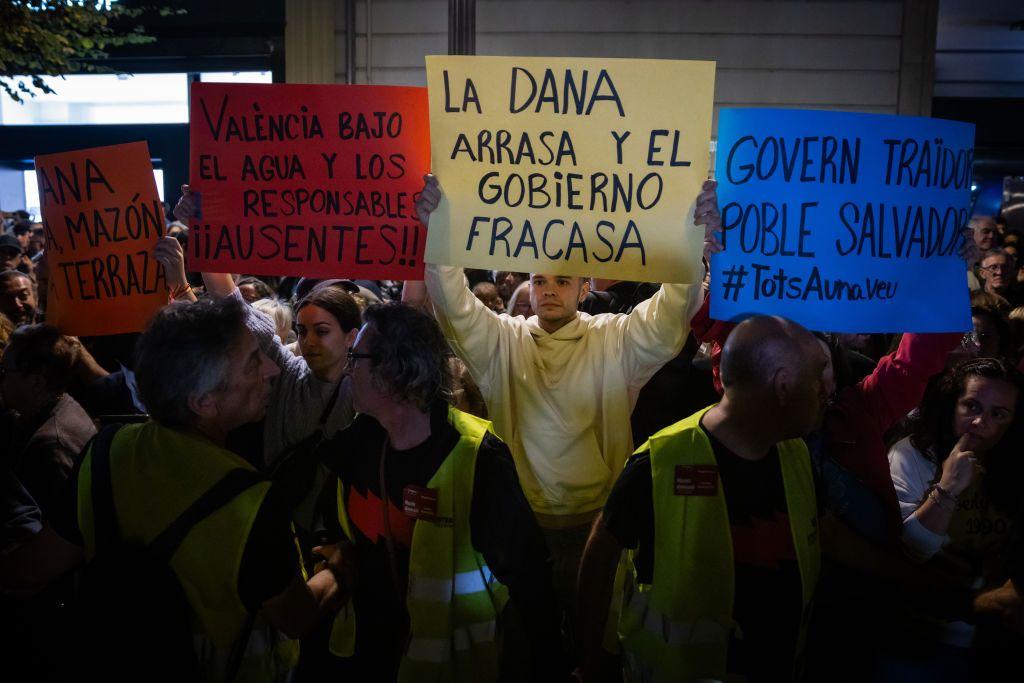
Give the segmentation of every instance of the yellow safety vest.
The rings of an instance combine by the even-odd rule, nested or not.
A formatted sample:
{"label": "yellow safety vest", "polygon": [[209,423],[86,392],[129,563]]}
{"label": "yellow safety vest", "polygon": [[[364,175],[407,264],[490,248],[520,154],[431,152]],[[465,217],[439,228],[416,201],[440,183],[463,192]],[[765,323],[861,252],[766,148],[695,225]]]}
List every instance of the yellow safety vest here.
{"label": "yellow safety vest", "polygon": [[[148,545],[185,510],[233,469],[254,469],[240,457],[209,442],[152,422],[122,426],[111,443],[110,463],[114,505],[121,537],[126,543]],[[238,592],[239,571],[248,535],[271,483],[261,482],[251,486],[226,505],[209,515],[189,532],[170,561],[192,610],[196,648],[205,681],[222,681],[229,655],[247,620],[247,611]],[[282,680],[298,661],[298,642],[286,639],[262,619],[257,618],[236,681]],[[91,479],[91,452],[87,452],[79,474],[77,511],[88,560],[96,554]]]}
{"label": "yellow safety vest", "polygon": [[[734,561],[728,510],[721,484],[715,495],[675,495],[676,466],[717,466],[713,449],[699,422],[709,407],[653,435],[641,450],[650,449],[654,508],[654,570],[651,584],[636,584],[634,571],[627,573],[619,622],[619,638],[630,659],[654,680],[685,681],[704,679],[727,680],[727,649],[733,627]],[[800,438],[777,444],[792,535],[802,582],[802,617],[794,666],[794,678],[799,674],[811,605],[820,567],[813,477],[807,448]]]}
{"label": "yellow safety vest", "polygon": [[[435,520],[418,519],[414,526],[410,557],[407,602],[411,627],[410,639],[399,668],[398,681],[496,681],[498,672],[498,619],[508,599],[507,589],[491,573],[484,560],[471,544],[470,515],[476,459],[480,444],[491,426],[489,422],[449,407],[448,418],[460,435],[459,441],[426,486],[438,490],[438,512]],[[356,622],[354,612],[350,604],[335,617],[330,640],[331,653],[348,658],[354,653]],[[347,514],[343,482],[338,482],[338,519],[349,540],[354,538]]]}

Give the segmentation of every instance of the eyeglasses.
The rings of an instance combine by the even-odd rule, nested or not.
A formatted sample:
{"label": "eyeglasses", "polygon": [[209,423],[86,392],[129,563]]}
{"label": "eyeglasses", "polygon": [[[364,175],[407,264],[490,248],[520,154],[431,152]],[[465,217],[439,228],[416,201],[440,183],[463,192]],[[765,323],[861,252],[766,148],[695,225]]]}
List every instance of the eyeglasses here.
{"label": "eyeglasses", "polygon": [[1001,265],[993,265],[981,267],[981,270],[988,272],[1011,272],[1014,270],[1012,265],[1007,264],[1003,264]]}
{"label": "eyeglasses", "polygon": [[346,368],[353,368],[356,360],[361,359],[369,359],[373,357],[373,355],[369,353],[358,352],[350,350],[346,354],[347,356],[347,361]]}

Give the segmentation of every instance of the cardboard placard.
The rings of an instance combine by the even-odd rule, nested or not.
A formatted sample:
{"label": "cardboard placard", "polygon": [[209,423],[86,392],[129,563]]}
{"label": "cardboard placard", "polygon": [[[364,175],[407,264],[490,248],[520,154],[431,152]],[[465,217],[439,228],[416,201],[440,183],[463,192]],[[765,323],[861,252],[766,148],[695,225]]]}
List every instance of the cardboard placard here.
{"label": "cardboard placard", "polygon": [[813,330],[855,333],[888,332],[952,332],[972,329],[965,264],[958,254],[970,215],[974,125],[928,118],[801,110],[726,109],[720,111],[716,169],[725,250],[712,259],[711,316],[721,320],[738,320],[755,313],[785,316]]}
{"label": "cardboard placard", "polygon": [[431,218],[426,257],[432,263],[516,271],[668,282],[700,281],[703,232],[694,228],[692,214],[696,198],[707,175],[715,70],[714,62],[619,59],[427,56],[433,172],[438,176],[444,196]]}
{"label": "cardboard placard", "polygon": [[165,229],[164,210],[157,191],[148,146],[145,141],[38,156],[35,161],[48,260],[47,321],[66,334],[86,336],[137,332],[143,330],[153,314],[166,304],[168,295],[163,269],[153,257],[153,248]]}
{"label": "cardboard placard", "polygon": [[200,194],[200,216],[191,222],[188,260],[190,270],[275,275],[385,279],[421,279],[426,230],[417,219],[414,204],[429,166],[429,137],[426,89],[391,86],[194,83],[191,92],[190,137],[190,187]]}

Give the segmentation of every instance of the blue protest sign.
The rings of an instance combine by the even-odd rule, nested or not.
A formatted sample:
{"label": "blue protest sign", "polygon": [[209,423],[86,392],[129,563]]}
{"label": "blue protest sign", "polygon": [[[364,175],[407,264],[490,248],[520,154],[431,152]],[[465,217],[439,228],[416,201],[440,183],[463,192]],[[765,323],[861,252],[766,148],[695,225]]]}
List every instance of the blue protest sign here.
{"label": "blue protest sign", "polygon": [[802,110],[722,109],[719,120],[716,169],[724,251],[712,258],[711,315],[718,320],[738,320],[755,313],[785,316],[813,330],[841,332],[947,332],[971,330],[966,268],[958,253],[969,217],[974,125],[928,118]]}

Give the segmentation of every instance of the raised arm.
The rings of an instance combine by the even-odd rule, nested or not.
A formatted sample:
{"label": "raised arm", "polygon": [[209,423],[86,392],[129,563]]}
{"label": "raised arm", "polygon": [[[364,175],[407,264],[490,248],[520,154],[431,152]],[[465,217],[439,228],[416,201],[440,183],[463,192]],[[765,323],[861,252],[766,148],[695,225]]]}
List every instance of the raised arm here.
{"label": "raised arm", "polygon": [[[516,324],[500,317],[481,303],[472,293],[466,285],[462,270],[458,268],[428,264],[425,269],[425,282],[435,316],[453,349],[466,364],[478,384],[487,384],[499,339],[505,325]],[[436,209],[441,197],[441,191],[437,179],[432,175],[426,175],[424,187],[416,206],[421,222],[426,225],[432,212]]]}
{"label": "raised arm", "polygon": [[[207,291],[214,296],[223,298],[231,295],[236,288],[233,277],[229,274],[223,273],[204,273],[202,275]],[[186,223],[199,215],[197,196],[186,184],[181,186],[182,195],[173,211],[174,216],[179,220]]]}
{"label": "raised arm", "polygon": [[[654,297],[640,304],[627,316],[623,326],[622,356],[627,375],[633,381],[643,383],[663,365],[678,354],[684,343],[690,328],[690,322],[700,308],[702,301],[702,288],[698,285],[664,284]],[[718,209],[716,183],[710,180],[705,182],[697,198],[694,213],[695,224],[704,228],[704,255],[708,258],[722,249],[716,234],[721,231],[721,217]]]}

